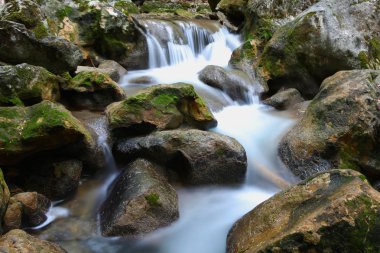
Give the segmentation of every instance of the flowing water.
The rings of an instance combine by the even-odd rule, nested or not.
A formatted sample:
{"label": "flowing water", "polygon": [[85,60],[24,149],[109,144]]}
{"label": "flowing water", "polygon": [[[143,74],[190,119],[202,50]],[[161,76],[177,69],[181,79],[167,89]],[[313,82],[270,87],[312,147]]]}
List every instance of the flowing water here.
{"label": "flowing water", "polygon": [[[117,174],[117,170],[107,143],[107,132],[104,118],[96,118],[88,124],[98,134],[98,141],[107,159],[108,171],[97,180],[83,183],[74,199],[65,203],[60,208],[70,209],[68,216],[57,220],[39,235],[43,238],[56,241],[62,245],[70,252],[177,253],[225,253],[225,244],[228,231],[236,220],[281,189],[297,181],[292,175],[280,162],[277,155],[277,148],[280,137],[296,122],[286,113],[279,113],[269,107],[260,104],[254,86],[247,95],[252,103],[245,105],[239,105],[233,101],[222,91],[207,86],[198,79],[198,72],[208,65],[227,67],[231,52],[242,43],[237,35],[233,35],[213,21],[197,21],[191,22],[155,20],[141,20],[139,25],[145,33],[148,43],[150,68],[147,70],[131,71],[119,83],[130,95],[145,87],[161,83],[169,83],[184,82],[193,84],[197,90],[206,100],[218,121],[218,126],[212,130],[235,138],[246,148],[248,162],[248,171],[245,183],[238,187],[215,186],[203,187],[181,187],[177,189],[179,198],[180,218],[169,227],[163,228],[148,235],[141,241],[130,241],[120,238],[104,238],[93,226],[97,226],[95,209],[107,194],[107,189]],[[69,222],[80,223],[67,232]],[[79,211],[73,211],[73,206],[80,206]],[[61,229],[62,224],[67,225]]]}

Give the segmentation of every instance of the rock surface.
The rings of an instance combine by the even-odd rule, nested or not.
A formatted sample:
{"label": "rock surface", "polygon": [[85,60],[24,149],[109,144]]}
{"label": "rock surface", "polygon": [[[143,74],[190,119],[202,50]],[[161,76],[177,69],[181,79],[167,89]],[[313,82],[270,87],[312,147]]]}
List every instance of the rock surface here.
{"label": "rock surface", "polygon": [[124,101],[112,104],[107,108],[106,112],[110,126],[114,133],[118,135],[133,135],[150,132],[154,130],[174,129],[179,127],[184,123],[203,129],[207,129],[216,126],[217,122],[208,108],[204,101],[195,91],[192,85],[180,83],[169,85],[157,85],[143,90],[134,96],[130,97]]}
{"label": "rock surface", "polygon": [[235,223],[228,236],[228,253],[244,252],[248,253],[259,252],[340,252],[344,253],[353,252],[378,252],[380,248],[380,243],[378,239],[378,232],[380,228],[380,194],[369,185],[364,176],[353,170],[334,170],[333,171],[321,173],[290,188],[277,194],[273,197],[258,206]]}
{"label": "rock surface", "polygon": [[45,241],[39,239],[32,236],[21,230],[16,230],[11,231],[4,235],[0,239],[0,251],[5,252],[17,252],[40,253],[66,253],[66,251],[59,246],[55,244]]}
{"label": "rock surface", "polygon": [[276,91],[281,87],[296,87],[306,98],[311,98],[318,92],[320,84],[324,79],[340,70],[346,70],[362,68],[373,68],[378,60],[380,47],[380,24],[379,20],[380,12],[377,1],[363,1],[359,2],[352,0],[322,0],[297,16],[293,21],[278,29],[264,49],[258,64],[272,91]]}
{"label": "rock surface", "polygon": [[14,66],[0,66],[0,105],[30,105],[41,102],[43,100],[47,100],[54,101],[58,99],[60,95],[59,90],[59,78],[43,68],[27,64],[21,64]]}
{"label": "rock surface", "polygon": [[71,107],[76,108],[86,109],[101,110],[110,104],[121,100],[125,98],[125,93],[123,89],[115,82],[111,78],[108,74],[106,74],[101,71],[81,71],[71,80],[65,83],[61,86],[62,90],[62,97],[63,101]]}
{"label": "rock surface", "polygon": [[340,71],[322,83],[320,91],[308,107],[302,119],[283,139],[280,144],[280,156],[286,165],[298,176],[305,178],[317,172],[337,168],[349,168],[361,171],[371,180],[380,179],[380,144],[379,140],[380,126],[380,112],[378,106],[380,94],[380,71],[370,70]]}
{"label": "rock surface", "polygon": [[56,37],[49,36],[38,39],[32,32],[28,31],[24,25],[9,21],[0,21],[0,61],[2,61],[13,64],[26,63],[38,66],[42,66],[51,72],[56,74],[60,74],[69,71],[75,71],[77,67],[82,60],[82,55],[80,51],[77,47],[66,40]]}
{"label": "rock surface", "polygon": [[[3,217],[6,211],[10,197],[10,192],[6,183],[4,179],[4,176],[2,171],[0,168],[0,217]],[[1,234],[3,232],[3,228],[0,221],[0,230]]]}
{"label": "rock surface", "polygon": [[179,215],[178,210],[177,196],[175,190],[159,172],[157,165],[142,159],[138,159],[127,167],[116,180],[114,187],[110,195],[103,205],[101,212],[101,221],[102,233],[107,236],[141,236],[159,228],[168,225],[177,219]]}
{"label": "rock surface", "polygon": [[285,110],[295,105],[304,101],[304,100],[298,90],[297,90],[293,88],[290,88],[283,91],[281,91],[277,93],[271,97],[263,101],[264,104],[269,105],[279,110]]}
{"label": "rock surface", "polygon": [[244,148],[234,139],[226,136],[210,132],[195,130],[172,130],[153,133],[145,137],[138,137],[119,141],[115,144],[114,149],[115,157],[119,159],[121,162],[140,157],[151,159],[164,166],[168,174],[176,174],[176,179],[191,185],[218,184],[234,184],[241,183],[245,177],[247,162],[246,154]]}

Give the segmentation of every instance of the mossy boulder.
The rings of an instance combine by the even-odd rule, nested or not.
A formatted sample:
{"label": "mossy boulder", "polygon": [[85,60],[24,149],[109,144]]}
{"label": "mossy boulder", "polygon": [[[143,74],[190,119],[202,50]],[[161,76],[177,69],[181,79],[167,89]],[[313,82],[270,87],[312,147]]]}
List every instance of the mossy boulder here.
{"label": "mossy boulder", "polygon": [[82,55],[80,51],[77,47],[66,40],[60,38],[49,36],[39,39],[32,32],[28,31],[24,25],[9,21],[0,21],[0,61],[3,61],[12,64],[26,63],[43,67],[55,74],[59,74],[70,71],[75,71],[77,67],[82,60]]}
{"label": "mossy boulder", "polygon": [[165,177],[159,173],[160,167],[148,161],[142,159],[138,159],[127,166],[127,167],[116,180],[113,189],[108,198],[103,205],[100,213],[102,233],[107,236],[120,236],[139,237],[144,235],[157,229],[168,225],[177,219],[179,215],[177,195],[174,188],[170,185]]}
{"label": "mossy boulder", "polygon": [[8,0],[4,6],[0,11],[0,19],[3,20],[13,21],[19,23],[24,24],[28,29],[32,29],[43,22],[44,18],[42,13],[38,4],[31,0],[25,0],[21,1],[15,0]]}
{"label": "mossy boulder", "polygon": [[125,163],[137,158],[146,158],[156,162],[164,167],[167,174],[171,176],[171,180],[191,185],[232,184],[239,184],[244,180],[247,166],[247,160],[244,148],[234,139],[223,135],[210,132],[193,129],[191,130],[174,130],[157,132],[144,137],[139,137],[123,139],[119,139],[115,144],[113,149],[116,159],[121,163]]}
{"label": "mossy boulder", "polygon": [[380,194],[370,186],[363,175],[355,171],[349,170],[335,170],[321,173],[281,192],[258,206],[235,223],[228,235],[227,244],[227,253],[233,253],[244,252],[248,253],[261,252],[340,252],[344,253],[355,252],[376,252],[380,251],[380,245],[378,232],[380,228]]}
{"label": "mossy boulder", "polygon": [[0,105],[30,105],[46,100],[55,101],[60,97],[59,88],[60,79],[45,69],[44,68],[27,64],[20,64],[15,66],[0,66]]}
{"label": "mossy boulder", "polygon": [[204,101],[195,91],[192,85],[181,83],[167,85],[157,85],[143,90],[134,96],[130,97],[124,101],[112,104],[107,108],[106,113],[109,123],[110,128],[117,134],[131,135],[150,132],[154,130],[174,129],[179,127],[184,123],[203,129],[207,129],[216,126],[217,122],[208,108]]}
{"label": "mossy boulder", "polygon": [[62,248],[56,244],[36,238],[19,229],[15,229],[7,233],[0,238],[0,249],[6,252],[18,252],[39,253],[66,253],[66,251]]}
{"label": "mossy boulder", "polygon": [[12,165],[23,162],[22,160],[40,153],[50,151],[57,151],[63,148],[76,152],[81,149],[82,153],[76,153],[75,156],[81,156],[83,152],[94,145],[91,135],[77,119],[73,117],[71,113],[62,106],[48,101],[44,101],[30,107],[0,107],[0,124],[1,128],[0,135],[0,165]]}
{"label": "mossy boulder", "polygon": [[94,71],[84,71],[80,72],[73,78],[69,81],[65,83],[61,86],[62,90],[62,100],[66,102],[70,107],[100,110],[104,108],[111,103],[119,101],[125,98],[125,93],[123,89],[114,81],[113,81],[109,75],[100,71],[92,70]]}
{"label": "mossy boulder", "polygon": [[258,64],[272,92],[276,91],[281,87],[293,87],[297,89],[306,97],[311,98],[318,92],[320,84],[325,78],[341,70],[357,69],[362,68],[363,55],[371,55],[371,41],[379,41],[380,25],[377,18],[380,14],[380,10],[376,1],[330,0],[323,0],[298,15],[293,21],[288,23],[276,31],[273,37],[265,47]]}
{"label": "mossy boulder", "polygon": [[[10,197],[10,192],[6,183],[4,177],[2,170],[0,168],[0,213],[1,221],[7,209],[8,204]],[[2,222],[0,222],[0,233],[3,233],[3,229]]]}
{"label": "mossy boulder", "polygon": [[285,110],[293,107],[297,104],[303,102],[304,102],[304,100],[301,95],[299,91],[293,88],[289,88],[289,89],[284,90],[277,93],[269,98],[265,99],[263,102],[263,104],[269,105],[279,110]]}
{"label": "mossy boulder", "polygon": [[371,180],[378,180],[380,176],[380,116],[379,105],[380,91],[379,87],[380,79],[380,71],[370,70],[340,71],[322,83],[320,91],[310,104],[301,120],[282,140],[279,148],[280,156],[285,164],[298,176],[305,178],[317,172],[337,168],[347,168],[359,170]]}

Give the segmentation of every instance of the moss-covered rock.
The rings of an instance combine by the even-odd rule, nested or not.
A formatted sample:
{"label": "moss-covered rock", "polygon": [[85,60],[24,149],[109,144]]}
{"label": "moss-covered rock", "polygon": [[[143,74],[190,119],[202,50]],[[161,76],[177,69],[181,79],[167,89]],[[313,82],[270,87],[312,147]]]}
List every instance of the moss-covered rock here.
{"label": "moss-covered rock", "polygon": [[169,85],[159,85],[148,88],[135,95],[121,102],[112,104],[107,108],[106,112],[111,129],[117,134],[128,135],[150,132],[154,130],[174,129],[179,127],[185,122],[190,125],[204,129],[216,126],[217,122],[208,108],[204,101],[195,91],[192,85],[180,83]]}
{"label": "moss-covered rock", "polygon": [[21,230],[15,229],[2,236],[0,239],[0,249],[6,252],[17,252],[40,253],[67,253],[64,249],[57,245],[53,243],[39,239],[30,235],[25,232]]}
{"label": "moss-covered rock", "polygon": [[380,176],[380,112],[378,108],[380,93],[379,87],[380,79],[380,71],[370,70],[357,70],[355,71],[342,71],[328,78],[322,83],[321,90],[309,105],[302,119],[283,139],[280,144],[280,155],[285,164],[297,175],[304,178],[317,172],[334,168],[347,168],[359,170],[371,180],[378,180]]}
{"label": "moss-covered rock", "polygon": [[17,0],[8,0],[5,5],[0,11],[0,20],[5,20],[12,21],[23,24],[29,29],[31,29],[42,23],[44,18],[42,13],[38,4],[31,0],[25,0],[21,1]]}
{"label": "moss-covered rock", "polygon": [[159,173],[160,167],[153,163],[142,159],[138,159],[129,165],[117,179],[114,184],[115,185],[108,198],[103,204],[100,215],[101,221],[102,233],[107,236],[128,236],[133,237],[142,236],[157,229],[168,225],[177,219],[179,215],[177,195],[174,188],[168,183],[166,178]]}
{"label": "moss-covered rock", "polygon": [[221,0],[217,5],[216,10],[221,11],[233,25],[238,26],[242,25],[245,19],[245,15],[244,15],[247,5],[247,0]]}
{"label": "moss-covered rock", "polygon": [[350,0],[323,0],[298,15],[293,21],[278,29],[271,40],[267,45],[259,61],[259,65],[272,91],[276,91],[281,87],[295,87],[305,96],[310,98],[318,92],[320,83],[327,77],[341,70],[357,69],[362,67],[363,53],[369,54],[371,41],[379,40],[380,25],[377,18],[380,14],[376,1],[362,1],[358,2]]}
{"label": "moss-covered rock", "polygon": [[369,185],[364,176],[357,172],[350,170],[335,170],[319,174],[292,187],[276,195],[258,206],[235,223],[228,236],[227,245],[227,253],[233,253],[244,252],[248,253],[261,252],[340,252],[344,253],[355,252],[378,252],[380,248],[380,243],[378,239],[378,232],[380,228],[380,194]]}
{"label": "moss-covered rock", "polygon": [[82,71],[76,75],[73,79],[65,83],[61,86],[62,90],[62,100],[72,107],[76,108],[95,109],[104,109],[108,105],[114,102],[119,101],[125,98],[125,93],[123,89],[115,82],[111,79],[109,75],[100,71]]}
{"label": "moss-covered rock", "polygon": [[0,66],[0,105],[30,105],[46,100],[54,101],[58,99],[60,94],[59,91],[59,85],[60,79],[45,69],[44,68],[26,64],[22,64],[14,66]]}
{"label": "moss-covered rock", "polygon": [[8,21],[0,21],[0,60],[12,64],[27,63],[32,65],[41,66],[53,73],[58,74],[70,71],[75,71],[77,67],[82,60],[82,54],[78,48],[66,40],[60,38],[48,36],[40,39],[35,36],[33,32],[28,31],[24,25]]}
{"label": "moss-covered rock", "polygon": [[[2,170],[0,168],[0,217],[1,217],[0,221],[2,221],[2,219],[7,209],[8,204],[10,197],[10,193],[7,184],[6,184]],[[0,222],[0,233],[3,233],[3,229],[2,222]]]}
{"label": "moss-covered rock", "polygon": [[188,130],[174,130],[157,132],[144,137],[139,137],[123,139],[119,139],[114,145],[114,149],[115,158],[121,163],[125,163],[137,158],[144,157],[156,162],[164,167],[167,174],[172,176],[171,180],[192,185],[231,184],[239,184],[244,180],[247,166],[247,160],[245,150],[235,139],[219,134],[193,129]]}
{"label": "moss-covered rock", "polygon": [[44,151],[51,151],[70,146],[72,150],[77,150],[78,147],[87,148],[94,145],[91,135],[77,119],[73,117],[71,113],[62,106],[48,101],[44,101],[30,107],[0,107],[0,165],[10,165],[20,163],[24,159]]}

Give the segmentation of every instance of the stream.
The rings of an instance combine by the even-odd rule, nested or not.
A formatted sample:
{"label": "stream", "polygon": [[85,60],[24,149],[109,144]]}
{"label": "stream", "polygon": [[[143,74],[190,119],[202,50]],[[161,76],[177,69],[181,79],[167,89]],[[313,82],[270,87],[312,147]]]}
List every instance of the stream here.
{"label": "stream", "polygon": [[248,168],[245,183],[239,186],[176,187],[179,199],[180,218],[170,226],[158,230],[137,241],[115,238],[102,237],[98,228],[97,210],[107,195],[107,190],[118,172],[107,142],[107,127],[105,117],[87,112],[87,124],[98,135],[98,142],[106,158],[107,170],[94,179],[84,180],[73,198],[69,200],[55,205],[50,211],[49,223],[55,218],[53,222],[36,231],[39,237],[57,242],[69,252],[178,253],[223,253],[226,249],[226,236],[233,223],[257,205],[269,198],[285,187],[298,181],[282,164],[277,155],[277,147],[281,138],[296,121],[289,112],[279,112],[270,107],[260,104],[254,85],[247,93],[250,103],[242,105],[235,102],[227,95],[220,90],[207,86],[198,79],[198,72],[208,65],[216,65],[228,68],[228,62],[232,51],[242,43],[239,37],[230,33],[214,21],[179,21],[151,20],[138,21],[148,41],[149,61],[149,69],[145,70],[129,71],[119,83],[126,91],[129,96],[146,87],[157,84],[184,82],[193,84],[197,91],[204,97],[219,123],[212,131],[230,136],[241,142],[247,152]]}

